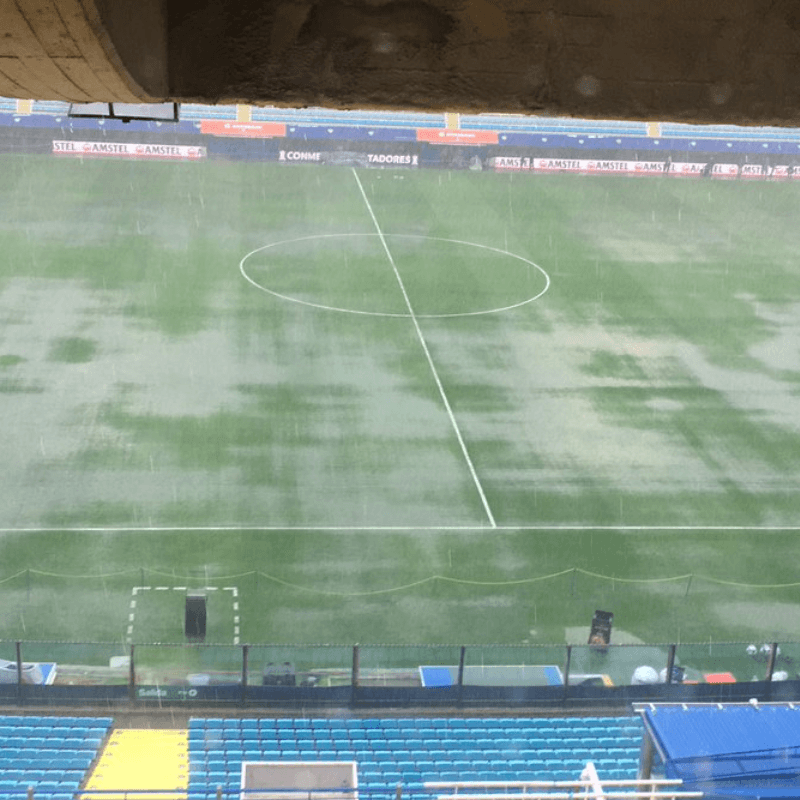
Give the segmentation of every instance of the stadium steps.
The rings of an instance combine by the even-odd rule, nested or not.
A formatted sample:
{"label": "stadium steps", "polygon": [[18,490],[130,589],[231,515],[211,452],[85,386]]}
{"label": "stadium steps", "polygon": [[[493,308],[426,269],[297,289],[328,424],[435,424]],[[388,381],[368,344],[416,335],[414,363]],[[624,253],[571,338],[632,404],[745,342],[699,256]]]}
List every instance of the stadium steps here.
{"label": "stadium steps", "polygon": [[[82,800],[146,800],[155,796],[144,793],[137,794],[135,790],[169,790],[171,794],[158,794],[158,800],[186,800],[189,778],[188,738],[186,730],[133,730],[115,731],[111,736],[87,782]],[[125,790],[119,794],[114,794],[114,790]],[[91,790],[104,793],[92,795]]]}

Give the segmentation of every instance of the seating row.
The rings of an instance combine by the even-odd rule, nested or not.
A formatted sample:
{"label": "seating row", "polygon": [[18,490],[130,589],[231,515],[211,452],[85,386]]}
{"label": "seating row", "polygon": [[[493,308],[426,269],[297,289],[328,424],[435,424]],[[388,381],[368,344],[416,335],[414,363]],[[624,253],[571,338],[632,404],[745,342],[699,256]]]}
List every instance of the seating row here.
{"label": "seating row", "polygon": [[257,758],[268,760],[293,759],[379,761],[415,760],[470,761],[481,759],[545,758],[557,753],[557,758],[563,755],[578,753],[581,758],[602,753],[617,756],[639,754],[639,746],[619,747],[605,747],[596,743],[572,747],[511,748],[503,749],[488,748],[481,750],[454,750],[436,749],[418,750],[402,749],[394,750],[257,748],[230,750],[214,750],[204,751],[190,748],[190,760],[197,763],[232,762]]}
{"label": "seating row", "polygon": [[468,752],[441,755],[441,751],[394,753],[368,753],[337,751],[300,751],[289,753],[282,751],[254,751],[223,758],[215,754],[208,758],[198,758],[196,754],[190,754],[190,769],[218,769],[230,765],[239,766],[242,761],[255,759],[268,761],[287,760],[348,760],[357,761],[359,765],[377,763],[386,764],[433,763],[445,769],[454,764],[464,767],[468,764],[502,763],[515,760],[532,761],[551,759],[575,758],[585,760],[608,757],[617,759],[624,758],[639,759],[639,750],[635,748],[587,749],[567,749],[527,750],[515,752],[489,751],[477,753]]}
{"label": "seating row", "polygon": [[76,770],[84,770],[91,764],[94,754],[86,754],[82,757],[50,759],[41,757],[23,758],[0,756],[0,771],[4,774],[10,770],[42,769],[59,771]]}
{"label": "seating row", "polygon": [[11,726],[57,728],[79,728],[83,729],[96,728],[107,730],[113,723],[113,719],[109,717],[92,717],[50,716],[32,716],[0,716],[0,726]]}
{"label": "seating row", "polygon": [[476,732],[472,735],[454,736],[449,733],[424,737],[415,736],[403,737],[396,732],[391,736],[357,734],[351,735],[311,734],[307,732],[298,732],[283,734],[272,732],[245,731],[227,734],[223,738],[212,731],[190,731],[189,742],[209,748],[234,748],[255,744],[260,744],[267,747],[316,748],[332,749],[341,748],[403,749],[432,748],[459,749],[495,747],[545,746],[550,742],[566,742],[568,747],[581,742],[600,741],[605,746],[641,740],[641,731],[620,736],[607,735],[605,731],[592,732],[588,730],[573,729],[569,731],[553,731],[535,730],[528,733],[517,731],[513,737],[504,735],[489,736],[487,731]]}
{"label": "seating row", "polygon": [[56,761],[69,761],[78,760],[91,761],[96,750],[83,749],[79,750],[66,750],[60,751],[53,749],[19,748],[4,748],[0,752],[0,768],[10,761],[25,760],[37,763]]}
{"label": "seating row", "polygon": [[290,729],[377,729],[384,730],[400,728],[405,729],[431,728],[436,729],[466,729],[483,728],[487,729],[544,728],[602,728],[607,729],[632,727],[641,728],[638,717],[612,717],[518,718],[506,717],[482,718],[361,718],[190,718],[188,727],[190,731],[197,728],[212,729],[242,729],[265,728]]}
{"label": "seating row", "polygon": [[12,749],[23,750],[32,750],[37,752],[50,751],[56,753],[68,751],[78,752],[83,751],[95,751],[102,743],[102,737],[87,737],[83,739],[63,738],[65,739],[34,737],[0,737],[0,752],[4,753]]}

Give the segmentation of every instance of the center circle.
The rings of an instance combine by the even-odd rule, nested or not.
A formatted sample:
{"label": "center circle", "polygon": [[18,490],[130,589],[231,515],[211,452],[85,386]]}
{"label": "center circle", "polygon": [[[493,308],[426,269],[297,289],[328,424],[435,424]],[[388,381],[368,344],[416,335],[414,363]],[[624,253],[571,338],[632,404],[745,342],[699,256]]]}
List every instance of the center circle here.
{"label": "center circle", "polygon": [[[461,240],[417,234],[353,233],[334,233],[332,234],[318,234],[273,242],[255,249],[245,255],[240,261],[239,268],[242,275],[252,286],[277,298],[302,305],[329,311],[369,316],[400,318],[452,318],[483,315],[508,311],[533,302],[539,298],[550,288],[550,277],[544,269],[533,261],[504,249]],[[364,310],[314,302],[277,291],[255,280],[248,271],[247,262],[251,261],[250,269],[252,273],[252,258],[273,249],[304,242],[343,239],[380,239],[385,259],[391,251],[389,245],[393,240],[424,241],[439,242],[487,251],[506,258],[514,259],[538,272],[544,280],[544,286],[536,293],[516,302],[484,309],[445,313],[419,313]],[[395,268],[392,258],[391,268]]]}

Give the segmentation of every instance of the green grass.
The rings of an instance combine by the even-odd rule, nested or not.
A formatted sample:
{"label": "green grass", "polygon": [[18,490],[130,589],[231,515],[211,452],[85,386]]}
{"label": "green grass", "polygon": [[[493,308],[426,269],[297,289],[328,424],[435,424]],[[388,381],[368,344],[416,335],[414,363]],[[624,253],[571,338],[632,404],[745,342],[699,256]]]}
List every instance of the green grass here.
{"label": "green grass", "polygon": [[[800,332],[799,229],[792,220],[800,186],[784,183],[375,171],[358,173],[385,240],[381,241],[350,169],[230,163],[166,164],[3,156],[0,172],[0,391],[4,420],[2,465],[0,637],[125,642],[131,590],[138,585],[236,585],[241,593],[241,640],[255,643],[472,644],[539,645],[579,640],[596,607],[613,610],[620,634],[643,642],[794,639],[799,622],[796,530],[800,522]],[[135,641],[182,641],[178,593],[169,608],[148,597],[134,628]],[[499,531],[492,529],[383,244],[388,247]],[[220,610],[208,640],[232,644],[232,629]]]}

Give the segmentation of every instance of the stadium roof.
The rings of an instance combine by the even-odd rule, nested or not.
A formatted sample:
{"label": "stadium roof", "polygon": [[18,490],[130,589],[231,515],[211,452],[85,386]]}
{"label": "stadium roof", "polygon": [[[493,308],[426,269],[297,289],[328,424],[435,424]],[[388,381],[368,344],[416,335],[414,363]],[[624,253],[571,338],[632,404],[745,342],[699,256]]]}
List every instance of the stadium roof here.
{"label": "stadium roof", "polygon": [[800,87],[796,66],[800,53],[800,11],[794,2],[763,3],[758,0],[706,0],[702,3],[656,0],[646,3],[610,3],[606,0],[311,0],[299,4],[285,0],[136,0],[17,0],[0,7],[3,46],[0,52],[0,96],[81,102],[227,101],[307,106],[559,114],[598,119],[628,119],[714,123],[797,125],[800,120]]}

